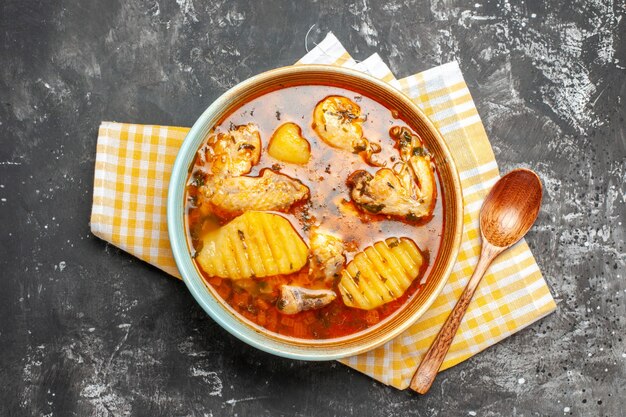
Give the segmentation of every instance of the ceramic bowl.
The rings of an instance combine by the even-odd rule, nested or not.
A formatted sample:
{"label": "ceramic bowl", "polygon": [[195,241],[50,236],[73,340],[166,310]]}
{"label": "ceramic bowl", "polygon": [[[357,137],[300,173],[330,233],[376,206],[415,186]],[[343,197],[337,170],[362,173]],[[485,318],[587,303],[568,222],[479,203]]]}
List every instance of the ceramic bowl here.
{"label": "ceramic bowl", "polygon": [[[248,344],[275,355],[302,360],[331,360],[358,354],[379,346],[399,335],[424,314],[442,290],[456,260],[461,239],[463,211],[462,195],[458,173],[448,148],[441,135],[433,124],[415,104],[405,95],[384,82],[357,71],[325,65],[301,65],[281,68],[266,72],[248,79],[230,89],[210,105],[198,119],[189,132],[176,158],[169,185],[167,208],[167,220],[172,251],[184,282],[195,299],[206,312],[227,331]],[[438,197],[443,199],[444,220],[443,233],[440,249],[424,287],[393,315],[375,326],[358,333],[337,339],[317,340],[294,339],[278,335],[254,324],[234,312],[203,279],[191,257],[186,237],[184,218],[184,191],[190,167],[197,150],[206,138],[211,128],[232,111],[252,99],[272,90],[298,85],[330,85],[344,88],[369,97],[391,109],[396,109],[403,120],[420,135],[433,155],[439,173],[441,193]]]}

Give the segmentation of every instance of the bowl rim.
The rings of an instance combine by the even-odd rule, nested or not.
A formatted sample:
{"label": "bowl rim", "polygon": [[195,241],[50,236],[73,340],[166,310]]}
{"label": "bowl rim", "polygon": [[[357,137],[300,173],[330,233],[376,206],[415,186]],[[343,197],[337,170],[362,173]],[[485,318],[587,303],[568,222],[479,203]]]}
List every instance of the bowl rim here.
{"label": "bowl rim", "polygon": [[[305,360],[328,360],[339,359],[359,354],[373,349],[396,337],[417,321],[430,307],[441,292],[448,280],[458,256],[463,228],[463,199],[459,173],[448,146],[438,129],[417,105],[405,94],[388,83],[367,74],[351,69],[321,64],[307,64],[276,68],[251,77],[232,87],[221,95],[201,114],[187,134],[176,156],[168,186],[167,207],[167,220],[169,240],[176,264],[186,286],[196,301],[210,317],[231,334],[247,344],[271,354],[292,359]],[[184,210],[183,201],[189,166],[199,146],[215,123],[227,113],[223,109],[228,107],[232,99],[255,85],[271,79],[296,73],[297,72],[324,73],[345,76],[364,80],[386,90],[391,91],[409,107],[421,120],[436,138],[441,148],[441,152],[450,166],[453,193],[445,198],[454,198],[456,205],[456,221],[449,259],[442,272],[442,277],[432,292],[413,314],[408,318],[374,342],[350,348],[321,348],[311,344],[298,348],[283,341],[277,341],[269,337],[266,331],[248,326],[240,319],[233,320],[234,314],[228,314],[228,309],[210,291],[194,265],[188,246],[183,217]]]}

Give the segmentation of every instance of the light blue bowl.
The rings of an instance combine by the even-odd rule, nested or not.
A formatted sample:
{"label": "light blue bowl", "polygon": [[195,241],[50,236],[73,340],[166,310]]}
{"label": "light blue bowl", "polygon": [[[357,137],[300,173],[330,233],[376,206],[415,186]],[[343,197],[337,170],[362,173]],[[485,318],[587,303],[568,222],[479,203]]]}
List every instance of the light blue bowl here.
{"label": "light blue bowl", "polygon": [[[410,99],[380,80],[356,71],[324,65],[303,65],[276,69],[253,77],[230,89],[209,106],[194,124],[185,139],[175,161],[169,185],[167,208],[168,231],[173,254],[184,282],[195,299],[210,316],[227,331],[248,344],[269,353],[293,359],[308,360],[331,360],[358,354],[381,345],[403,332],[427,310],[444,286],[458,252],[462,227],[462,201],[460,195],[460,184],[453,160],[443,139],[434,126]],[[203,279],[193,262],[187,242],[184,219],[184,193],[190,167],[196,153],[211,129],[227,114],[251,99],[267,91],[293,85],[306,85],[323,84],[339,86],[373,97],[392,108],[399,109],[424,138],[429,149],[434,152],[440,173],[446,209],[446,226],[440,252],[425,287],[398,312],[377,325],[362,332],[341,338],[328,340],[306,340],[290,338],[278,335],[256,325],[235,313]]]}

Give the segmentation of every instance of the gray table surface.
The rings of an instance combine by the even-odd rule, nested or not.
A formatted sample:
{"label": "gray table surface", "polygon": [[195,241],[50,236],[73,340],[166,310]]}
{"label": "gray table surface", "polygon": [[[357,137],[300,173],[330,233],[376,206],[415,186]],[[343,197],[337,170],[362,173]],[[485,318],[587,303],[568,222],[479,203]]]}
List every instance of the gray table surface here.
{"label": "gray table surface", "polygon": [[[100,2],[93,0],[50,1],[4,0],[0,2],[0,348],[0,415],[71,416],[288,416],[561,416],[624,416],[626,412],[625,272],[626,172],[626,25],[624,0],[488,1],[479,0],[385,1],[263,1],[137,0]],[[188,126],[221,93],[243,79],[268,69],[293,63],[305,53],[304,38],[310,27],[309,46],[332,30],[358,60],[378,51],[399,78],[455,59],[459,62],[483,120],[502,172],[522,166],[537,170],[545,184],[544,206],[528,241],[559,305],[557,312],[460,365],[442,373],[427,396],[397,391],[337,363],[304,363],[272,357],[240,343],[209,319],[177,280],[90,235],[89,223],[97,130],[101,120]]]}

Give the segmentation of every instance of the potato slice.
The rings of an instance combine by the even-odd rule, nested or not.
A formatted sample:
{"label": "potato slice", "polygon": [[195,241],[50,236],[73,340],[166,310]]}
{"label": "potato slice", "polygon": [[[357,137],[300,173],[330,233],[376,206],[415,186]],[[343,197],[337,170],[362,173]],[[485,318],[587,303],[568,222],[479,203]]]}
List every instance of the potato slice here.
{"label": "potato slice", "polygon": [[356,255],[343,271],[338,287],[344,302],[347,306],[368,310],[374,309],[403,295],[414,280],[418,277],[423,261],[423,257],[417,245],[410,239],[403,237],[401,238],[392,238],[377,242]]}
{"label": "potato slice", "polygon": [[361,110],[358,104],[347,98],[342,96],[328,96],[317,104],[314,110],[313,117],[313,127],[318,136],[326,143],[336,148],[347,150],[353,152],[358,150],[362,151],[366,150],[365,144],[362,139],[363,134],[362,123]]}
{"label": "potato slice", "polygon": [[276,214],[254,211],[249,211],[234,219],[227,224],[203,236],[203,247],[197,255],[196,260],[204,272],[210,276],[215,276],[234,280],[275,275],[289,274],[298,271],[306,264],[309,252],[308,247],[286,218]]}
{"label": "potato slice", "polygon": [[284,162],[298,164],[305,164],[309,161],[311,153],[310,148],[310,143],[302,135],[301,128],[295,123],[288,122],[278,127],[271,137],[268,147],[268,153],[273,157]]}

